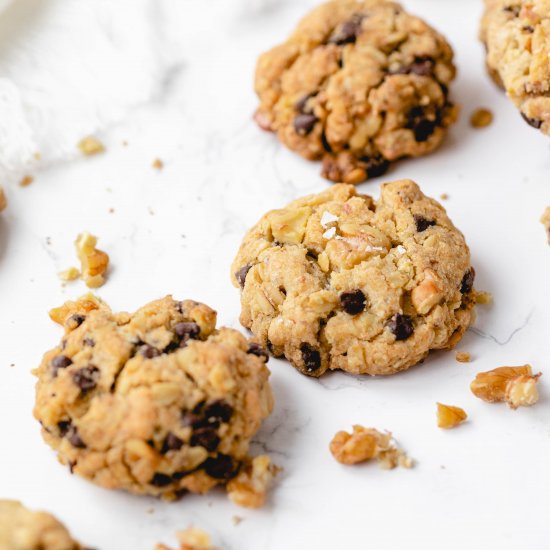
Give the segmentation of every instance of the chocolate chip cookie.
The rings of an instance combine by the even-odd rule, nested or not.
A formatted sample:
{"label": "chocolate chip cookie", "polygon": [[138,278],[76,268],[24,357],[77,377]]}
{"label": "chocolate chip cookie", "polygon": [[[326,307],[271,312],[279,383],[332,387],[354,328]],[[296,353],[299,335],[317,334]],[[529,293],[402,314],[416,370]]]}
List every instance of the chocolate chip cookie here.
{"label": "chocolate chip cookie", "polygon": [[408,180],[383,184],[379,201],[357,193],[353,185],[338,184],[321,193],[298,199],[282,209],[269,212],[247,233],[232,266],[234,285],[241,288],[241,322],[276,356],[285,356],[301,373],[318,377],[329,369],[340,369],[354,374],[387,375],[406,369],[422,360],[430,350],[454,347],[474,318],[474,270],[470,263],[470,253],[462,234],[453,224],[440,204],[423,194],[416,183]]}
{"label": "chocolate chip cookie", "polygon": [[53,516],[48,513],[40,511],[35,512],[27,509],[20,502],[12,500],[0,500],[0,549],[5,550],[83,550],[82,546],[73,539],[65,527]]}
{"label": "chocolate chip cookie", "polygon": [[429,153],[441,144],[448,127],[457,119],[457,108],[449,101],[448,88],[455,75],[452,50],[445,38],[420,19],[405,12],[399,4],[382,0],[335,0],[317,7],[303,19],[288,40],[262,55],[257,63],[255,88],[261,102],[254,118],[263,129],[273,131],[286,146],[308,159],[323,159],[322,176],[336,182],[355,183],[384,173],[390,162],[403,157],[415,157]]}
{"label": "chocolate chip cookie", "polygon": [[550,0],[485,0],[485,12],[482,22],[480,36],[486,47],[487,53],[487,65],[490,75],[506,92],[510,98],[519,109],[522,116],[529,125],[550,136]]}
{"label": "chocolate chip cookie", "polygon": [[33,373],[38,377],[34,415],[41,422],[43,438],[58,454],[59,460],[70,467],[71,471],[107,488],[174,499],[186,492],[204,493],[219,484],[226,485],[252,462],[247,453],[250,440],[273,408],[272,395],[268,381],[267,354],[258,344],[249,341],[237,331],[226,328],[215,329],[216,312],[205,305],[189,300],[179,302],[169,296],[149,303],[132,314],[112,312],[108,306],[89,294],[76,302],[69,302],[49,314],[65,326],[65,334],[58,346],[45,354],[41,364]]}

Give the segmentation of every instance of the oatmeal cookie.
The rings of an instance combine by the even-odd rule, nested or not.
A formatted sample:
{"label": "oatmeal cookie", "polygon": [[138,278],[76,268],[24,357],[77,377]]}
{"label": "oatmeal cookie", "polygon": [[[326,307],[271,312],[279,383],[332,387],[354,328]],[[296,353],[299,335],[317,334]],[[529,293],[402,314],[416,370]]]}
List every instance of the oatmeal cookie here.
{"label": "oatmeal cookie", "polygon": [[470,253],[463,236],[455,227],[440,204],[424,195],[414,181],[402,180],[383,185],[379,201],[357,193],[353,185],[338,184],[321,193],[298,199],[282,209],[269,212],[247,233],[232,266],[233,285],[241,287],[241,322],[276,356],[285,356],[301,373],[319,377],[328,369],[338,369],[357,374],[385,375],[406,369],[422,360],[430,350],[454,347],[474,318],[475,293],[473,289],[474,271],[470,263]]}
{"label": "oatmeal cookie", "polygon": [[20,502],[12,500],[0,500],[0,549],[5,550],[83,550],[82,546],[73,539],[65,527],[53,516],[48,513],[40,511],[35,512],[27,509]]}
{"label": "oatmeal cookie", "polygon": [[485,0],[485,12],[482,20],[480,36],[487,50],[487,65],[489,73],[499,86],[504,88],[509,97],[519,109],[522,116],[527,123],[550,136],[550,0]]}
{"label": "oatmeal cookie", "polygon": [[442,36],[420,19],[405,12],[399,4],[382,0],[335,0],[317,7],[302,20],[287,41],[264,53],[258,60],[254,87],[261,102],[254,118],[263,129],[273,131],[286,146],[308,159],[323,159],[322,175],[335,182],[356,183],[384,173],[389,163],[403,157],[425,155],[440,145],[448,128],[457,118],[457,109],[448,99],[448,88],[455,75],[452,49]]}
{"label": "oatmeal cookie", "polygon": [[89,295],[76,302],[70,302],[51,312],[51,316],[65,326],[65,334],[58,346],[45,354],[41,364],[33,373],[38,377],[34,415],[41,422],[43,438],[58,454],[59,460],[70,467],[71,471],[107,488],[174,499],[186,492],[204,493],[219,484],[225,485],[247,468],[251,459],[247,455],[250,440],[272,409],[272,393],[268,382],[267,353],[257,344],[249,341],[237,331],[227,328],[216,329],[216,312],[205,305],[189,300],[180,302],[168,297],[149,303],[132,314],[112,312],[106,304]]}

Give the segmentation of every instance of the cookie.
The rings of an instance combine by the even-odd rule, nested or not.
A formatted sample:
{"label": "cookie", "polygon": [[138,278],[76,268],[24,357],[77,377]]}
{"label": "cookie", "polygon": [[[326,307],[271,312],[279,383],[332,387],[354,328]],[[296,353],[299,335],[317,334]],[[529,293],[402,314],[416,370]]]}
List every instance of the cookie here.
{"label": "cookie", "polygon": [[89,295],[76,302],[70,302],[51,312],[52,318],[65,326],[65,334],[59,345],[45,354],[41,364],[33,373],[38,377],[34,415],[41,422],[43,438],[57,453],[61,463],[69,465],[71,471],[103,487],[173,499],[187,492],[204,493],[217,485],[226,485],[251,463],[248,454],[249,442],[273,407],[266,353],[258,344],[249,341],[237,331],[227,328],[216,329],[216,312],[205,305],[189,300],[179,302],[169,296],[149,303],[132,314],[112,312],[106,304]]}
{"label": "cookie", "polygon": [[73,539],[65,527],[53,516],[45,512],[34,512],[24,507],[20,502],[13,500],[0,500],[0,549],[5,550],[84,550],[82,546]]}
{"label": "cookie", "polygon": [[485,12],[482,20],[480,36],[486,47],[487,53],[486,61],[489,73],[498,85],[502,87],[519,110],[525,121],[531,126],[542,131],[545,135],[550,135],[550,0],[485,0]]}
{"label": "cookie", "polygon": [[241,323],[252,331],[256,338],[276,356],[284,356],[303,374],[319,377],[329,369],[339,369],[355,374],[388,375],[408,368],[422,360],[430,350],[454,347],[474,318],[475,293],[473,289],[474,271],[470,263],[470,254],[462,233],[454,226],[441,205],[423,194],[416,183],[408,180],[383,184],[379,201],[357,193],[353,185],[338,184],[319,194],[307,196],[290,203],[287,207],[269,212],[246,234],[232,267],[232,283],[241,288]]}
{"label": "cookie", "polygon": [[445,38],[420,19],[405,12],[399,4],[382,0],[335,0],[319,6],[306,16],[287,40],[260,56],[256,69],[255,88],[261,102],[254,118],[263,129],[275,132],[282,143],[308,160],[323,159],[322,176],[335,182],[356,183],[384,173],[390,162],[405,157],[415,157],[427,154],[440,145],[449,126],[456,120],[458,109],[449,101],[448,88],[455,75],[452,50]]}

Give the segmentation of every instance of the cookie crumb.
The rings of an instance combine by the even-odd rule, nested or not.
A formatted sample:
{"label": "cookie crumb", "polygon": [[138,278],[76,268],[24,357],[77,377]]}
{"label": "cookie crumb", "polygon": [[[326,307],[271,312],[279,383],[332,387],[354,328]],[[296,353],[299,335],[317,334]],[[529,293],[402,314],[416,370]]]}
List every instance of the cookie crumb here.
{"label": "cookie crumb", "polygon": [[40,152],[35,152],[33,155],[33,159],[37,161],[41,160],[42,157]]}
{"label": "cookie crumb", "polygon": [[447,193],[443,193],[440,195],[440,199],[443,200],[448,200],[449,198],[449,194]]}
{"label": "cookie crumb", "polygon": [[470,389],[475,396],[487,402],[506,402],[510,408],[515,409],[521,406],[531,406],[538,402],[538,393],[537,384],[542,373],[533,375],[531,366],[527,364],[526,365],[515,367],[499,367],[489,371],[478,373],[470,385]]}
{"label": "cookie crumb", "polygon": [[540,221],[544,226],[546,230],[548,243],[550,244],[550,206],[547,206],[543,214],[540,219]]}
{"label": "cookie crumb", "polygon": [[152,166],[153,168],[157,170],[162,170],[162,169],[164,166],[163,161],[158,158],[157,158],[153,161]]}
{"label": "cookie crumb", "polygon": [[462,408],[444,404],[437,402],[437,424],[439,428],[448,429],[453,428],[464,422],[467,418],[467,414]]}
{"label": "cookie crumb", "polygon": [[477,129],[484,128],[488,126],[492,123],[493,119],[493,115],[491,111],[484,108],[480,108],[475,110],[472,114],[470,118],[470,122],[471,126]]}
{"label": "cookie crumb", "polygon": [[476,292],[476,303],[480,305],[488,305],[492,303],[493,301],[493,297],[491,293],[484,291],[478,291],[480,292]]}
{"label": "cookie crumb", "polygon": [[0,185],[0,212],[4,210],[7,206],[7,199],[4,191],[2,187]]}
{"label": "cookie crumb", "polygon": [[66,282],[75,280],[80,277],[80,272],[76,267],[72,266],[67,269],[59,273],[58,274],[58,275],[61,280]]}
{"label": "cookie crumb", "polygon": [[383,469],[392,469],[398,466],[406,468],[413,468],[414,462],[396,444],[390,432],[383,433],[373,428],[366,428],[360,425],[354,425],[352,433],[341,431],[337,432],[330,443],[330,451],[335,459],[342,464],[351,465],[361,463],[376,458]]}
{"label": "cookie crumb", "polygon": [[33,176],[27,175],[26,175],[20,180],[19,185],[19,186],[24,187],[26,187],[33,183],[34,179]]}
{"label": "cookie crumb", "polygon": [[236,526],[240,524],[242,522],[244,518],[243,518],[239,516],[236,515],[232,516],[232,522],[234,526]]}
{"label": "cookie crumb", "polygon": [[[182,532],[175,533],[180,545],[178,550],[218,550],[211,545],[209,534],[200,529],[191,527]],[[168,546],[161,544],[157,544],[154,550],[171,550]]]}
{"label": "cookie crumb", "polygon": [[280,472],[280,468],[272,464],[268,455],[260,455],[243,465],[238,475],[227,484],[228,497],[237,505],[249,508],[260,508],[265,502],[267,493],[275,476]]}
{"label": "cookie crumb", "polygon": [[458,351],[460,352],[456,352],[455,357],[456,361],[459,362],[463,363],[467,363],[471,361],[471,354],[468,352],[462,352]]}
{"label": "cookie crumb", "polygon": [[88,232],[84,232],[78,236],[75,242],[75,246],[78,257],[81,263],[81,277],[89,288],[97,288],[101,286],[105,283],[104,275],[108,269],[109,261],[109,256],[104,252],[96,248],[97,238]]}
{"label": "cookie crumb", "polygon": [[101,153],[105,151],[105,147],[98,139],[93,136],[87,136],[78,143],[78,147],[83,154],[87,156],[95,155]]}
{"label": "cookie crumb", "polygon": [[113,208],[109,208],[108,210],[108,214],[109,213],[111,214],[115,212],[115,209]]}

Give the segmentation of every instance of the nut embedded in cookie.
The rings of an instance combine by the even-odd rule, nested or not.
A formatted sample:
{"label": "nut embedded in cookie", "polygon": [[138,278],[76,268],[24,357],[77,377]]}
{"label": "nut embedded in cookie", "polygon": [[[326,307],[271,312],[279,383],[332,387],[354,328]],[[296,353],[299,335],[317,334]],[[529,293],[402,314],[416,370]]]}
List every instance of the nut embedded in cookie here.
{"label": "nut embedded in cookie", "polygon": [[[228,491],[238,494],[241,489],[230,482],[242,484],[256,500],[249,505],[262,505],[274,469],[266,456],[252,459],[248,456],[249,442],[273,408],[266,352],[235,330],[224,328],[216,329],[216,313],[207,306],[190,300],[176,301],[169,297],[149,303],[132,314],[114,312],[103,302],[90,295],[51,311],[50,317],[65,327],[65,334],[58,346],[45,354],[42,363],[33,373],[38,377],[34,415],[41,422],[43,438],[56,451],[61,462],[70,466],[71,472],[84,477],[103,487],[162,497],[171,501],[188,492],[205,493],[217,485],[228,486]],[[245,497],[234,499],[245,506],[250,502]]]}
{"label": "nut embedded in cookie", "polygon": [[449,87],[455,75],[452,50],[444,37],[419,18],[409,14],[397,3],[383,0],[334,0],[319,6],[305,16],[288,39],[260,56],[256,67],[255,87],[260,103],[254,117],[260,128],[276,133],[282,143],[305,158],[312,160],[322,159],[322,176],[335,182],[356,183],[384,174],[391,162],[401,158],[425,155],[438,147],[444,138],[448,127],[456,121],[458,110],[449,99]]}
{"label": "nut embedded in cookie", "polygon": [[268,212],[245,236],[232,266],[233,284],[241,290],[241,323],[253,332],[257,341],[275,356],[285,356],[301,373],[318,377],[328,370],[340,369],[355,374],[390,374],[406,369],[419,362],[433,349],[452,348],[474,320],[475,291],[473,287],[475,272],[470,263],[470,253],[463,236],[436,201],[424,195],[413,181],[403,180],[384,184],[378,202],[366,195],[359,195],[353,185],[338,184],[321,193],[301,198],[281,209]]}

